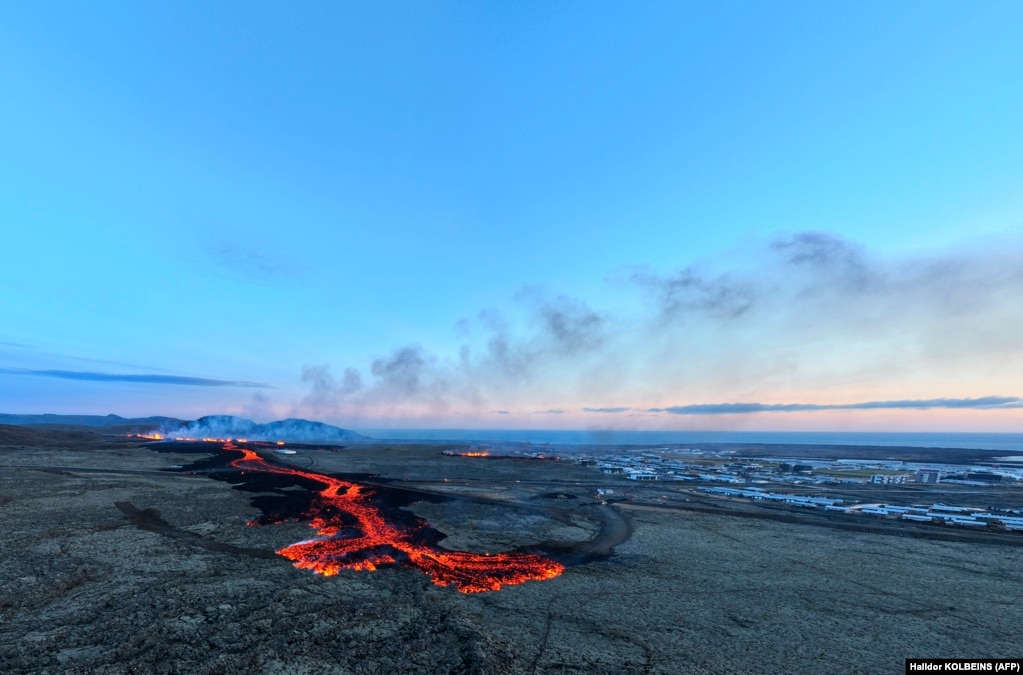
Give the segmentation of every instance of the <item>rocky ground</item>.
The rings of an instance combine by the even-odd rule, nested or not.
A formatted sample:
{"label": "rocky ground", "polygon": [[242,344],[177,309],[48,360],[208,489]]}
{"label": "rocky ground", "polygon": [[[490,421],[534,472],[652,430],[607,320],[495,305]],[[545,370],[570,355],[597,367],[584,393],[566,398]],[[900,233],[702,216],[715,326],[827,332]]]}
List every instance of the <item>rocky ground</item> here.
{"label": "rocky ground", "polygon": [[[614,506],[631,520],[633,533],[610,558],[568,568],[561,577],[470,596],[432,585],[422,573],[401,569],[346,573],[325,579],[294,568],[283,559],[246,554],[245,550],[271,551],[311,535],[305,523],[247,528],[252,496],[206,478],[155,472],[162,467],[195,459],[126,446],[50,447],[0,446],[0,673],[324,673],[469,672],[492,673],[655,673],[902,672],[906,656],[1019,657],[1019,627],[1023,621],[1023,548],[963,544],[867,534],[715,514],[665,512],[638,506]],[[418,512],[448,534],[451,549],[528,543],[549,538],[584,539],[597,531],[584,499],[557,499],[539,476],[556,481],[577,477],[575,467],[528,465],[535,488],[504,484],[521,470],[501,463],[472,465],[472,476],[498,466],[501,474],[490,492],[524,499],[530,488],[544,495],[528,503],[579,511],[574,518],[547,518],[540,512],[458,501],[415,505]],[[311,456],[322,467],[349,463],[355,471],[377,468],[397,478],[459,473],[436,449],[406,449],[396,455],[364,449]],[[115,503],[155,510],[172,528],[239,549],[222,552],[136,526]]]}

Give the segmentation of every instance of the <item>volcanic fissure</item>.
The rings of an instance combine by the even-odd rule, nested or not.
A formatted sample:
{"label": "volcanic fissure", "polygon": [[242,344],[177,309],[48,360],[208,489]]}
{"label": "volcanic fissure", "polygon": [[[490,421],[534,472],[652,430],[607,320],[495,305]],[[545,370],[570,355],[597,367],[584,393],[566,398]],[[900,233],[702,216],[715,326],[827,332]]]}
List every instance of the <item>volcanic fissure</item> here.
{"label": "volcanic fissure", "polygon": [[[443,536],[424,520],[407,511],[385,504],[380,490],[338,477],[269,462],[252,448],[258,444],[227,440],[189,443],[192,451],[213,451],[215,456],[194,463],[179,470],[190,472],[202,471],[213,478],[228,480],[241,475],[249,490],[264,491],[296,486],[304,489],[286,495],[257,495],[251,501],[263,514],[249,521],[249,525],[268,525],[297,520],[308,522],[318,536],[279,549],[276,553],[292,561],[295,567],[327,576],[335,575],[342,570],[372,571],[382,566],[401,566],[422,571],[438,586],[453,586],[462,593],[494,591],[528,581],[551,579],[562,573],[563,564],[544,556],[530,552],[476,553],[448,551],[436,545]],[[180,448],[181,443],[159,443],[161,450],[170,450],[169,444]]]}

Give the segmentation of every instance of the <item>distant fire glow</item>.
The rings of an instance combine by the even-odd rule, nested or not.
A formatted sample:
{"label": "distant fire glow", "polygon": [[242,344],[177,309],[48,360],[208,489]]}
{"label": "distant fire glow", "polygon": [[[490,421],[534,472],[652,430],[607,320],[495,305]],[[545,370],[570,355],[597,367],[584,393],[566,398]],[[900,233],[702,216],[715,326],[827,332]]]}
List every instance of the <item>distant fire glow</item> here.
{"label": "distant fire glow", "polygon": [[472,457],[479,458],[490,457],[494,456],[489,451],[473,450],[459,450],[449,449],[442,452],[443,455],[454,457]]}
{"label": "distant fire glow", "polygon": [[[495,591],[505,586],[519,584],[527,581],[551,579],[562,573],[564,565],[539,555],[524,553],[482,554],[447,551],[422,542],[421,533],[429,524],[416,517],[412,526],[390,522],[368,499],[374,494],[370,488],[321,474],[268,463],[253,450],[222,440],[222,450],[240,452],[242,456],[229,463],[238,470],[291,476],[312,481],[322,486],[305,515],[319,537],[282,548],[277,553],[293,562],[296,567],[329,576],[344,570],[372,571],[383,565],[398,565],[418,569],[430,575],[434,585],[453,586],[463,593]],[[251,524],[273,524],[286,519],[282,516]]]}
{"label": "distant fire glow", "polygon": [[159,441],[165,440],[165,438],[162,434],[156,433],[150,434],[130,434],[131,437],[135,438],[148,440]]}
{"label": "distant fire glow", "polygon": [[540,453],[535,451],[518,449],[504,449],[496,451],[486,450],[470,450],[448,449],[441,452],[443,455],[451,457],[480,458],[505,459],[534,460],[546,460],[548,459],[559,460],[559,457]]}

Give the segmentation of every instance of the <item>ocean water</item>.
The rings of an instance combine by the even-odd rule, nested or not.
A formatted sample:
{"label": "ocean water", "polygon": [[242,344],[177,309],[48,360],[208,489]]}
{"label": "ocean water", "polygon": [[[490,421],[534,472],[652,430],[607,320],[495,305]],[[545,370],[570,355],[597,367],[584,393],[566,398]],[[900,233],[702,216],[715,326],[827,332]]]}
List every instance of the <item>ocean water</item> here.
{"label": "ocean water", "polygon": [[583,430],[477,430],[453,429],[360,429],[359,432],[376,439],[477,442],[522,442],[573,445],[677,445],[709,443],[746,443],[925,447],[984,449],[1023,452],[1023,433],[896,433],[874,432],[731,432]]}

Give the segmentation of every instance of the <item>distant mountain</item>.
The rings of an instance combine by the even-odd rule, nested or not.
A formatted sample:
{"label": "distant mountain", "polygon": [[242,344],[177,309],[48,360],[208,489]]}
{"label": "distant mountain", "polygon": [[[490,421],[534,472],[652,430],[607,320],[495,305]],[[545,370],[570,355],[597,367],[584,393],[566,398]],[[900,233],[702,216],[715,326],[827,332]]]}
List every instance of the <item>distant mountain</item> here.
{"label": "distant mountain", "polygon": [[332,443],[367,439],[367,437],[352,431],[318,422],[292,418],[263,424],[259,424],[244,418],[227,415],[213,415],[202,417],[191,423],[185,422],[175,425],[165,425],[162,430],[167,437],[214,438],[229,438],[253,440]]}
{"label": "distant mountain", "polygon": [[96,415],[69,415],[47,414],[24,415],[14,414],[0,414],[0,424],[23,426],[76,427],[122,427],[136,425],[140,427],[153,428],[178,424],[184,424],[188,422],[176,418],[161,416],[156,416],[141,418],[125,418],[112,414],[104,416]]}
{"label": "distant mountain", "polygon": [[99,434],[87,431],[70,431],[52,430],[43,425],[6,425],[0,424],[0,446],[11,446],[27,448],[53,447],[70,448],[94,447],[108,445],[110,441]]}

